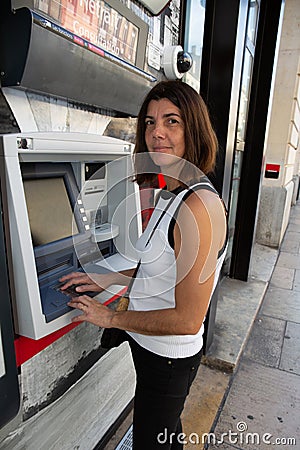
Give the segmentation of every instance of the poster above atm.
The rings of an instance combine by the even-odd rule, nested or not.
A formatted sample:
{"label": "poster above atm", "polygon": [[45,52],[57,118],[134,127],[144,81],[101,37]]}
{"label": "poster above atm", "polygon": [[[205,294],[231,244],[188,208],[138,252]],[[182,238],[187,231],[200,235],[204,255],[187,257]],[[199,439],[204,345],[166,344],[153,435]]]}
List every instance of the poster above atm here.
{"label": "poster above atm", "polygon": [[78,42],[80,45],[80,38],[88,42],[96,47],[100,48],[133,65],[143,70],[144,68],[145,52],[148,28],[147,24],[119,1],[117,0],[66,0],[12,0],[12,8],[17,9],[25,6],[46,18],[49,18],[49,25],[53,22],[57,25],[70,32],[79,38]]}

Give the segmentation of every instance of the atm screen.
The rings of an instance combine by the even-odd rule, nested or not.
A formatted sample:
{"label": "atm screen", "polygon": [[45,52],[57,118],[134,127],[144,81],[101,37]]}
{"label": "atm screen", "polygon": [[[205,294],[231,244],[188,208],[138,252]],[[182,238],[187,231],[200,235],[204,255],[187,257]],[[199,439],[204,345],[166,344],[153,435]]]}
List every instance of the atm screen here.
{"label": "atm screen", "polygon": [[32,238],[34,247],[47,244],[65,238],[69,237],[79,232],[75,221],[73,218],[73,213],[65,183],[64,177],[39,178],[29,179],[24,180],[24,188],[27,206]]}

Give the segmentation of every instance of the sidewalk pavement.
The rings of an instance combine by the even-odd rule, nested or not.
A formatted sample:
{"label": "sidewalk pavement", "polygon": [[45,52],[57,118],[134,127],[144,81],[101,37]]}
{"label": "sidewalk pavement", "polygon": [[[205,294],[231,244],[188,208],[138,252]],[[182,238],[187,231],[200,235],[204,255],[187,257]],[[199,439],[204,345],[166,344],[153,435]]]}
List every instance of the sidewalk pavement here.
{"label": "sidewalk pavement", "polygon": [[[239,302],[249,304],[249,308],[254,308],[251,296],[251,285],[266,282],[266,291],[261,303],[257,303],[259,310],[248,336],[244,335],[244,344],[240,348],[241,357],[236,359],[237,366],[211,430],[215,435],[207,449],[220,448],[224,450],[241,449],[246,450],[277,448],[300,449],[300,201],[291,210],[290,220],[269,281],[265,277],[267,273],[267,266],[272,265],[274,258],[272,250],[260,248],[252,264],[252,277],[248,288],[242,289]],[[241,309],[237,306],[237,310],[241,321],[246,322],[241,316]],[[269,265],[263,256],[269,254]],[[265,264],[266,272],[262,271],[261,263]],[[249,288],[249,298],[243,296]],[[214,353],[220,357],[221,348]],[[225,303],[227,299],[227,293],[221,301]],[[233,347],[232,353],[237,355],[238,351]],[[220,344],[220,335],[215,344]],[[234,332],[238,331],[238,326],[234,326]],[[234,325],[240,320],[236,317]],[[229,436],[230,431],[236,435]]]}
{"label": "sidewalk pavement", "polygon": [[[185,450],[209,448],[211,450],[219,448],[223,450],[260,450],[269,449],[276,439],[282,440],[274,448],[300,449],[300,266],[300,201],[291,210],[290,220],[280,250],[255,244],[251,262],[250,276],[247,282],[226,278],[222,280],[217,309],[214,340],[209,352],[203,359],[185,406],[182,418],[185,444]],[[132,422],[131,412],[104,450],[114,450]],[[203,441],[206,433],[210,433],[205,445]]]}

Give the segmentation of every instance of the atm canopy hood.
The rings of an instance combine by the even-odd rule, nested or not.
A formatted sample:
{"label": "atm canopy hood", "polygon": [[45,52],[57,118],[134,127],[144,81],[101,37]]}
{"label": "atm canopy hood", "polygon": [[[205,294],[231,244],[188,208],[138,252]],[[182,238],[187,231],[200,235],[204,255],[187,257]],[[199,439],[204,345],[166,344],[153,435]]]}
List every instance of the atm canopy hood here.
{"label": "atm canopy hood", "polygon": [[[69,99],[78,102],[121,112],[130,115],[137,115],[139,108],[144,97],[156,81],[155,77],[143,70],[148,29],[145,23],[126,8],[127,17],[119,16],[126,21],[126,26],[133,27],[138,37],[136,41],[136,54],[134,64],[119,57],[102,47],[93,44],[84,38],[73,33],[60,25],[50,17],[42,14],[25,0],[12,0],[15,4],[10,5],[10,0],[6,0],[6,7],[1,6],[0,49],[0,60],[1,82],[2,87],[15,87]],[[107,0],[105,7],[117,4],[118,9],[126,7],[116,0]],[[82,5],[87,5],[86,1]],[[134,16],[132,20],[130,15]]]}

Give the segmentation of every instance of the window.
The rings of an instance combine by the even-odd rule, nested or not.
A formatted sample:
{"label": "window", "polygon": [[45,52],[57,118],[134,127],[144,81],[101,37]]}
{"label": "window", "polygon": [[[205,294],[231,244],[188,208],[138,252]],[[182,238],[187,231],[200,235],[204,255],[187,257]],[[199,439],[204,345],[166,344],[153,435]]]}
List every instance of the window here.
{"label": "window", "polygon": [[193,64],[192,68],[188,73],[184,75],[184,81],[194,87],[199,93],[200,89],[200,78],[204,31],[205,12],[206,0],[188,0],[186,7],[186,21],[185,25],[186,33],[184,45],[184,50],[189,52],[192,56],[193,60]]}

